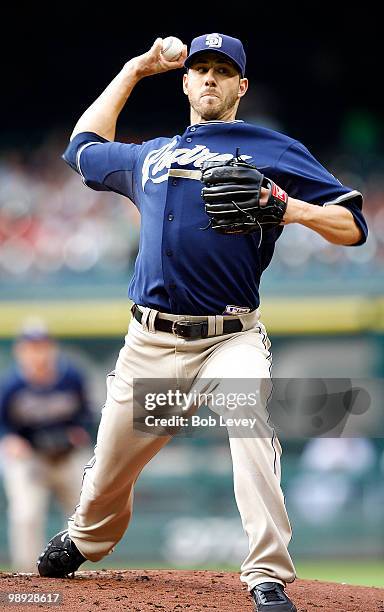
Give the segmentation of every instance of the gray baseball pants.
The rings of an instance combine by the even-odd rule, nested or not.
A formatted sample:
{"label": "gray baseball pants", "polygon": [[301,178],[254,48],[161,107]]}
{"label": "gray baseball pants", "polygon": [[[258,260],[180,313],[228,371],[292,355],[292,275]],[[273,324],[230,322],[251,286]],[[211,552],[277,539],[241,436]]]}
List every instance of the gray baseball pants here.
{"label": "gray baseball pants", "polygon": [[[174,321],[184,317],[159,313],[155,310],[141,307],[144,314],[141,324],[132,318],[124,345],[119,354],[114,373],[107,377],[107,400],[102,412],[94,458],[86,467],[79,504],[68,524],[70,536],[82,554],[91,561],[98,561],[111,552],[124,535],[132,515],[134,485],[142,469],[172,437],[138,433],[133,424],[133,379],[156,378],[189,379],[197,389],[200,380],[217,379],[222,381],[218,388],[225,389],[225,381],[231,379],[252,379],[259,388],[260,403],[257,407],[258,432],[251,437],[229,436],[233,468],[235,497],[245,531],[249,539],[249,552],[241,566],[241,579],[251,591],[258,583],[273,581],[284,584],[295,580],[295,570],[287,548],[291,537],[291,529],[280,484],[280,466],[281,446],[268,419],[266,408],[270,385],[270,343],[257,311],[238,316],[243,324],[243,331],[225,335],[213,335],[222,329],[223,321],[234,317],[209,316],[209,338],[194,340],[185,340],[170,333],[155,330],[154,323],[156,315]],[[198,322],[202,317],[187,317]]]}

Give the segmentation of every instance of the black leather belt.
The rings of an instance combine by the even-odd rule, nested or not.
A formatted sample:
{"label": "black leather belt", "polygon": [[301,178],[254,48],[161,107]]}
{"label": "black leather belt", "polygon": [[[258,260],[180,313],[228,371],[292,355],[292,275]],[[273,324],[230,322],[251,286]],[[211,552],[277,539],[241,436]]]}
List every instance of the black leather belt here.
{"label": "black leather belt", "polygon": [[[163,319],[156,317],[154,324],[156,330],[172,333],[177,336],[186,339],[195,339],[206,338],[208,335],[208,319],[198,322],[186,320],[174,321]],[[243,330],[243,325],[239,319],[223,321],[223,330],[222,335],[238,332]],[[131,311],[134,318],[141,324],[143,314],[139,308],[135,305],[133,305]]]}

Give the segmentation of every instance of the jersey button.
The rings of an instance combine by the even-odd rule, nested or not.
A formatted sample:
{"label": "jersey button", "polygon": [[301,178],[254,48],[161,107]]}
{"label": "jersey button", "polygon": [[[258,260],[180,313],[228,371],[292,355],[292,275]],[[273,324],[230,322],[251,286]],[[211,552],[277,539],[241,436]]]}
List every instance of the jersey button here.
{"label": "jersey button", "polygon": [[175,186],[177,186],[178,182],[177,183],[177,179],[173,179],[172,181],[172,185]]}
{"label": "jersey button", "polygon": [[196,126],[195,128],[194,126],[190,128],[191,133],[192,132],[196,131]]}
{"label": "jersey button", "polygon": [[171,249],[167,249],[166,251],[166,255],[170,257],[173,255],[173,251]]}
{"label": "jersey button", "polygon": [[174,217],[174,216],[173,214],[169,214],[168,216],[168,220],[171,221],[173,221]]}
{"label": "jersey button", "polygon": [[192,143],[192,138],[191,137],[187,137],[186,140],[186,142],[190,143],[191,141]]}

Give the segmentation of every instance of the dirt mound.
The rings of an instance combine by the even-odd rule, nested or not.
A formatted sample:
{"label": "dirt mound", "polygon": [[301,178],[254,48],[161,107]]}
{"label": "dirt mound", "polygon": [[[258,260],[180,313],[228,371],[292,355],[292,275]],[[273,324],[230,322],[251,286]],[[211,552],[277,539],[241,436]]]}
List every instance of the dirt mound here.
{"label": "dirt mound", "polygon": [[[93,612],[99,610],[137,612],[253,612],[252,600],[241,584],[237,574],[207,571],[135,570],[103,570],[88,572],[78,572],[74,579],[55,579],[41,578],[34,574],[20,574],[0,573],[0,610],[44,611],[65,610],[65,612]],[[298,580],[293,584],[288,586],[287,592],[295,602],[299,612],[384,612],[384,589],[361,587],[314,581]],[[6,600],[7,593],[29,594],[28,602],[33,595],[35,603],[10,605]],[[60,605],[46,604],[42,595],[59,593],[61,597]]]}

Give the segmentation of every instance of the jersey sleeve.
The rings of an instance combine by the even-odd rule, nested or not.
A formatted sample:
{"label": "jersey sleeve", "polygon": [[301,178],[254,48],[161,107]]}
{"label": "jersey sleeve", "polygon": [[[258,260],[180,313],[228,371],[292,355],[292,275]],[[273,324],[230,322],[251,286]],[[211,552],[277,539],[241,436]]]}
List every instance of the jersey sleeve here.
{"label": "jersey sleeve", "polygon": [[75,136],[68,146],[62,158],[76,171],[81,175],[84,184],[97,191],[112,191],[128,197],[134,201],[134,173],[135,165],[141,150],[142,145],[111,142],[92,132],[83,132]]}
{"label": "jersey sleeve", "polygon": [[324,206],[332,204],[340,205],[350,210],[361,233],[361,239],[352,246],[362,245],[366,241],[368,234],[367,224],[362,211],[363,197],[360,192],[344,185],[329,172],[308,150],[305,146],[296,141],[286,149],[280,158],[276,166],[279,183],[287,192],[289,196],[314,204]]}

